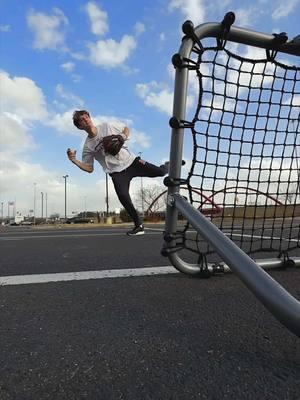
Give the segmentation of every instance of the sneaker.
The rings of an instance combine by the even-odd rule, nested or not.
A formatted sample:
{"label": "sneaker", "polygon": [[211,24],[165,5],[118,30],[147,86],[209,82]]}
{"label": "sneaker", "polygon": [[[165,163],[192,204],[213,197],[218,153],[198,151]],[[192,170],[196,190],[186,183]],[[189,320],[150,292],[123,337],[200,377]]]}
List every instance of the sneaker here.
{"label": "sneaker", "polygon": [[136,226],[131,230],[127,232],[127,235],[131,236],[132,235],[142,235],[146,232],[144,230],[144,226],[142,225],[138,226]]}
{"label": "sneaker", "polygon": [[[168,174],[169,172],[169,168],[170,162],[168,161],[166,162],[162,165],[160,166],[165,170],[165,174]],[[183,167],[186,163],[185,160],[182,160],[181,164]]]}

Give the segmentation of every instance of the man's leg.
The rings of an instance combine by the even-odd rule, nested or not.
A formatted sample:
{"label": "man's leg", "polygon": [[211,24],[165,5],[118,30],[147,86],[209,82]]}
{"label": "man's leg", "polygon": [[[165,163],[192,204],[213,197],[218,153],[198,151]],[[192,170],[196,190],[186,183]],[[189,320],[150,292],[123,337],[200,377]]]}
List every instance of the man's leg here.
{"label": "man's leg", "polygon": [[121,203],[133,220],[136,227],[142,226],[142,222],[133,204],[129,193],[129,189],[131,178],[130,174],[126,170],[120,172],[111,174],[111,176],[114,186],[117,195]]}
{"label": "man's leg", "polygon": [[168,172],[168,163],[166,163],[160,166],[157,166],[143,160],[138,157],[129,168],[132,177],[161,177],[167,174]]}

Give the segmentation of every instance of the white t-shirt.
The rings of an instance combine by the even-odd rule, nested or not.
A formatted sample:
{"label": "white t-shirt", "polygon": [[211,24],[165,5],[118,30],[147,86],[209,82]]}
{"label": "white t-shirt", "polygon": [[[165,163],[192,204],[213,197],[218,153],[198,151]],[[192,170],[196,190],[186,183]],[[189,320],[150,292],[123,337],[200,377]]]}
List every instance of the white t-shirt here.
{"label": "white t-shirt", "polygon": [[114,156],[105,153],[101,144],[103,137],[115,134],[116,135],[121,134],[125,138],[124,134],[122,132],[125,126],[120,126],[116,124],[103,123],[97,126],[97,134],[92,138],[87,137],[84,144],[82,155],[82,162],[92,165],[94,165],[94,158],[98,161],[102,167],[105,173],[110,173],[119,172],[127,168],[131,165],[134,160],[136,156],[130,152],[125,142],[118,154]]}

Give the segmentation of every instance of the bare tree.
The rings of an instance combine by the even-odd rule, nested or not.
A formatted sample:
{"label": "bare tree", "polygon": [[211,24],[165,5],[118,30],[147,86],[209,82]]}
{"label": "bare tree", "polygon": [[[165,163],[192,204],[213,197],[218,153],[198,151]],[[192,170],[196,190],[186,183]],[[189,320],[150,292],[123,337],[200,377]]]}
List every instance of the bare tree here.
{"label": "bare tree", "polygon": [[165,190],[165,188],[159,185],[149,185],[149,186],[142,188],[139,189],[136,195],[136,200],[138,204],[139,208],[144,209],[146,212],[153,202],[153,204],[151,208],[152,213],[153,212],[163,211],[165,209],[166,199],[167,194],[166,193],[161,196],[160,196]]}
{"label": "bare tree", "polygon": [[299,195],[298,189],[298,185],[296,184],[290,184],[292,185],[288,185],[287,189],[285,191],[284,189],[280,190],[280,197],[284,200],[282,201],[289,203],[287,204],[292,204],[296,199],[297,195]]}

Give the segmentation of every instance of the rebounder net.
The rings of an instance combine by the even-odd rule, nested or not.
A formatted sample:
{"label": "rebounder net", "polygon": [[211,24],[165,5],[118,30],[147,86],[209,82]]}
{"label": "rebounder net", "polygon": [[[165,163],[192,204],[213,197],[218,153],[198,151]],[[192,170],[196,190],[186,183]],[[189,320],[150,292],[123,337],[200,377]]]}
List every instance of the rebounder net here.
{"label": "rebounder net", "polygon": [[[277,61],[267,52],[264,58],[256,59],[249,56],[257,52],[249,48],[245,58],[227,49],[218,47],[202,48],[189,63],[192,67],[189,73],[190,86],[198,91],[198,100],[195,112],[188,117],[190,121],[185,136],[191,143],[192,155],[191,166],[185,181],[190,202],[203,213],[245,252],[250,255],[260,252],[275,252],[278,257],[289,255],[300,245],[300,182],[299,116],[300,110],[300,69],[289,62]],[[214,254],[213,250],[187,222],[182,232],[184,248],[202,256]],[[191,134],[189,140],[188,130]]]}

